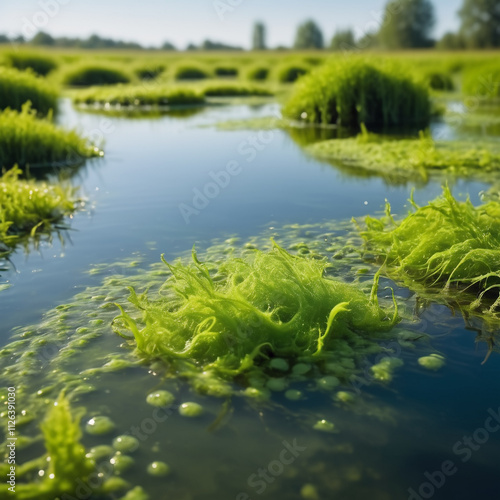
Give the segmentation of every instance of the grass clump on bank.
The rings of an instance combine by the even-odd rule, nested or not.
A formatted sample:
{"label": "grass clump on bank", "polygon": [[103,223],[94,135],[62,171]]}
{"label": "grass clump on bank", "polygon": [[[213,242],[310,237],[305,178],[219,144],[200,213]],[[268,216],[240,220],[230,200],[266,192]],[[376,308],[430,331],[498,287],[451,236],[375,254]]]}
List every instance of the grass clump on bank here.
{"label": "grass clump on bank", "polygon": [[27,166],[34,167],[45,166],[72,165],[80,163],[86,159],[104,155],[99,149],[80,136],[74,131],[67,131],[56,126],[50,119],[37,119],[35,111],[27,103],[20,112],[8,109],[0,113],[0,167],[9,168],[17,164],[22,168]]}
{"label": "grass clump on bank", "polygon": [[214,72],[215,76],[220,77],[237,77],[239,73],[239,69],[235,67],[229,66],[216,66],[214,70]]}
{"label": "grass clump on bank", "polygon": [[134,68],[134,74],[141,80],[153,80],[160,76],[165,70],[165,65],[150,65],[144,65]]}
{"label": "grass clump on bank", "polygon": [[31,102],[33,108],[41,115],[46,115],[51,110],[55,110],[57,106],[57,93],[52,85],[37,77],[29,72],[21,72],[14,69],[0,67],[0,109],[10,108],[20,111],[22,107],[27,101]]}
{"label": "grass clump on bank", "polygon": [[19,52],[12,52],[4,55],[4,57],[8,65],[19,70],[25,70],[29,69],[41,76],[46,76],[52,71],[57,68],[57,63],[53,58],[43,55],[35,53]]}
{"label": "grass clump on bank", "polygon": [[448,73],[434,71],[432,72],[428,72],[425,76],[425,80],[431,89],[434,90],[448,92],[455,90],[455,86],[453,80]]}
{"label": "grass clump on bank", "polygon": [[259,372],[269,358],[285,358],[287,362],[297,360],[322,365],[340,353],[351,358],[356,346],[366,348],[367,342],[388,331],[398,319],[395,313],[390,320],[388,314],[379,307],[375,292],[370,299],[357,286],[324,276],[328,262],[291,255],[275,244],[270,252],[255,251],[241,258],[230,257],[215,267],[200,262],[193,251],[193,265],[166,264],[173,275],[165,283],[158,297],[149,297],[146,293],[139,295],[132,289],[129,300],[143,314],[141,319],[135,320],[120,307],[122,313],[115,321],[115,329],[120,335],[130,339],[141,355],[149,359],[161,358],[168,363],[176,363],[179,369],[211,370],[219,376],[231,379],[241,374],[248,376],[254,371]]}
{"label": "grass clump on bank", "polygon": [[387,204],[386,217],[380,220],[367,217],[366,228],[361,234],[367,243],[368,249],[378,256],[389,276],[424,295],[429,292],[460,304],[467,310],[498,314],[500,307],[500,203],[492,201],[475,208],[470,201],[460,202],[455,199],[449,189],[445,187],[443,196],[421,208],[410,200],[415,210],[399,223],[394,220]]}
{"label": "grass clump on bank", "polygon": [[428,125],[431,115],[431,105],[427,87],[402,74],[401,69],[382,69],[361,60],[346,59],[333,61],[320,67],[296,83],[291,97],[284,107],[283,114],[292,119],[301,120],[307,123],[324,125],[335,124],[347,127],[359,127],[363,122],[367,127],[414,126],[424,127]]}
{"label": "grass clump on bank", "polygon": [[205,100],[202,91],[195,89],[162,85],[143,86],[139,85],[135,86],[120,85],[118,86],[98,88],[98,87],[80,91],[75,95],[74,100],[75,104],[95,105],[104,106],[108,105],[115,106],[119,105],[124,106],[166,106],[197,105],[204,104]]}
{"label": "grass clump on bank", "polygon": [[72,69],[65,74],[63,78],[63,84],[70,86],[82,86],[105,85],[121,84],[130,82],[130,77],[122,69],[88,64]]}
{"label": "grass clump on bank", "polygon": [[364,129],[356,138],[340,139],[335,139],[314,144],[308,147],[307,151],[315,157],[338,163],[344,166],[350,167],[379,175],[390,180],[401,180],[418,179],[427,180],[431,171],[444,172],[456,175],[486,177],[493,172],[500,170],[500,146],[495,143],[468,141],[455,142],[435,141],[427,134],[420,133],[420,139],[405,139],[397,140],[370,133]]}
{"label": "grass clump on bank", "polygon": [[75,209],[75,192],[71,187],[58,184],[21,179],[21,170],[15,167],[3,174],[0,178],[0,241],[6,248],[12,248],[26,238],[49,233],[62,221],[64,217],[73,213]]}

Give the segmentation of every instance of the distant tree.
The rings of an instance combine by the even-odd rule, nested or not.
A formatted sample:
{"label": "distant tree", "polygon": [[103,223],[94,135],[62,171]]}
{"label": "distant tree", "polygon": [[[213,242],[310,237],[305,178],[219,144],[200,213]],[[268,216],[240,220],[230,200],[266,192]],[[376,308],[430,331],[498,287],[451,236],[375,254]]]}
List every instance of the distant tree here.
{"label": "distant tree", "polygon": [[375,47],[379,44],[378,35],[376,32],[370,31],[366,33],[362,36],[362,37],[358,39],[357,44],[358,49],[362,50],[374,48]]}
{"label": "distant tree", "polygon": [[460,33],[447,32],[437,43],[435,47],[441,50],[457,50],[465,48],[465,43],[463,38]]}
{"label": "distant tree", "polygon": [[162,44],[161,48],[162,50],[169,51],[175,51],[177,50],[175,46],[171,43],[167,41],[166,41]]}
{"label": "distant tree", "polygon": [[500,47],[500,0],[464,0],[463,8],[458,12],[462,22],[460,32],[467,47],[472,48],[487,48]]}
{"label": "distant tree", "polygon": [[207,50],[208,51],[212,50],[229,51],[239,51],[244,50],[240,47],[238,47],[225,44],[218,42],[214,42],[209,40],[205,40],[201,46],[200,48],[203,50]]}
{"label": "distant tree", "polygon": [[10,40],[7,35],[0,34],[0,44],[2,44],[9,43],[10,41]]}
{"label": "distant tree", "polygon": [[254,50],[266,50],[266,29],[265,25],[261,22],[256,22],[253,29],[252,48]]}
{"label": "distant tree", "polygon": [[55,40],[52,36],[47,33],[40,31],[30,40],[31,45],[44,46],[51,46],[55,45]]}
{"label": "distant tree", "polygon": [[191,43],[187,46],[186,50],[189,51],[194,51],[199,50],[198,46],[194,45],[196,44]]}
{"label": "distant tree", "polygon": [[346,30],[338,30],[334,35],[331,41],[330,48],[333,50],[352,50],[356,48],[356,42],[354,34],[352,30],[348,29]]}
{"label": "distant tree", "polygon": [[420,48],[432,46],[433,42],[429,37],[435,24],[435,19],[434,8],[432,4],[429,0],[390,0],[386,6],[382,25],[379,32],[379,39],[381,44],[385,47],[390,49],[411,48]]}
{"label": "distant tree", "polygon": [[296,36],[294,44],[294,49],[322,49],[324,46],[324,40],[323,35],[321,30],[315,22],[310,20],[302,24],[298,27]]}

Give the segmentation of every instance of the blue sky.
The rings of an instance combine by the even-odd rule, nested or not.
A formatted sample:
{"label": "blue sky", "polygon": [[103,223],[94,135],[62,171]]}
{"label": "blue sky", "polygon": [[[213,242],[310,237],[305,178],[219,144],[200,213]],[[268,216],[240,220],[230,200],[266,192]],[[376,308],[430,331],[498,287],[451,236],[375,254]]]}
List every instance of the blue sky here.
{"label": "blue sky", "polygon": [[[208,38],[214,40],[249,47],[252,23],[260,19],[268,26],[268,45],[291,45],[297,24],[307,18],[312,18],[321,26],[328,40],[336,29],[350,27],[358,34],[362,34],[378,24],[386,0],[183,0],[0,0],[0,33],[15,34],[29,34],[37,28],[48,32],[55,36],[74,36],[85,37],[93,33],[112,38],[135,41],[148,45],[158,45],[167,39],[182,49],[189,42],[199,43]],[[457,12],[464,0],[434,0],[438,22],[434,36],[439,36],[446,31],[458,29]]]}

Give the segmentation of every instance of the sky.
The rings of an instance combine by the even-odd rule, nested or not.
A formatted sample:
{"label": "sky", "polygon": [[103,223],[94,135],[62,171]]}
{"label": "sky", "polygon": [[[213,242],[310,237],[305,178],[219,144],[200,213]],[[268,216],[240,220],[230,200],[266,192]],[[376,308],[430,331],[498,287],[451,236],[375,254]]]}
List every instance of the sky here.
{"label": "sky", "polygon": [[[379,26],[386,0],[0,0],[0,32],[11,36],[21,34],[28,38],[39,30],[46,31],[53,36],[86,37],[94,33],[104,37],[137,42],[147,46],[159,46],[165,41],[170,41],[179,48],[184,48],[190,42],[198,44],[207,39],[249,48],[253,23],[258,20],[266,23],[268,47],[292,45],[297,25],[306,19],[312,18],[320,25],[327,41],[337,29],[352,28],[358,37]],[[437,20],[434,36],[440,37],[444,32],[458,30],[459,22],[456,13],[464,0],[434,0]]]}

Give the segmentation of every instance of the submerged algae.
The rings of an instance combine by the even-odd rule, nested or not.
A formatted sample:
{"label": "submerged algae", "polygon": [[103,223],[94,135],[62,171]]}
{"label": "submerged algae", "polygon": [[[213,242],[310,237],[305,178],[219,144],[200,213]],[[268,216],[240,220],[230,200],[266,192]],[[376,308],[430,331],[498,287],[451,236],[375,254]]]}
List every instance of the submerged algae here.
{"label": "submerged algae", "polygon": [[461,307],[464,312],[482,315],[491,319],[500,319],[500,204],[493,200],[475,208],[468,198],[465,202],[457,201],[446,186],[443,196],[420,208],[411,200],[414,210],[399,223],[394,220],[387,204],[387,216],[381,219],[366,217],[366,227],[361,233],[370,251],[374,252],[383,263],[383,270],[392,278],[425,297],[429,296],[437,300],[452,301]]}

